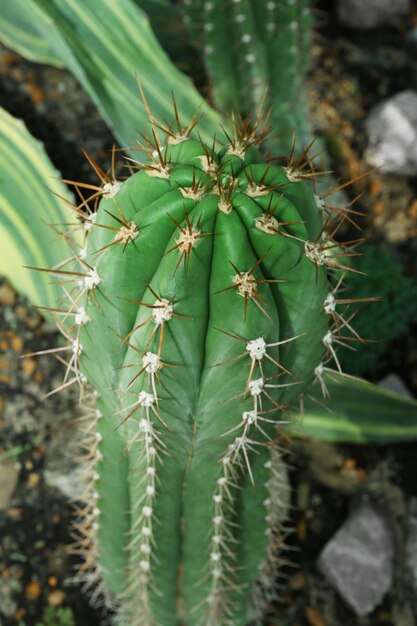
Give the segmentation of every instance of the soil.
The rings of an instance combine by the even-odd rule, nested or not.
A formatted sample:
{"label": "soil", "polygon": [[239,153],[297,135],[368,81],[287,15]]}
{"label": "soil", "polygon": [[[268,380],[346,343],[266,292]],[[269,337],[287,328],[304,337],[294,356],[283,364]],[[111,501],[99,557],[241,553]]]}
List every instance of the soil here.
{"label": "soil", "polygon": [[[299,440],[289,443],[294,506],[291,515],[292,532],[288,538],[291,566],[284,566],[286,578],[280,589],[280,601],[273,606],[266,624],[286,626],[413,626],[416,601],[411,578],[404,565],[404,556],[410,498],[417,496],[415,481],[416,444],[379,447],[346,445],[338,446]],[[61,383],[65,367],[51,356],[19,360],[20,354],[55,348],[61,340],[51,325],[5,282],[0,282],[0,470],[10,490],[0,508],[0,626],[31,626],[39,623],[46,607],[70,607],[76,626],[103,626],[106,616],[90,607],[80,585],[69,584],[77,559],[68,552],[73,514],[71,502],[54,484],[53,476],[59,473],[76,476],[69,488],[76,490],[77,475],[74,460],[74,417],[79,414],[77,392],[71,388],[43,399],[45,395]],[[366,142],[363,123],[371,107],[385,97],[416,84],[412,59],[404,44],[404,34],[417,23],[417,14],[388,27],[365,33],[344,32],[335,19],[332,1],[317,2],[318,27],[315,39],[313,66],[309,85],[315,126],[324,138],[337,175],[346,180],[370,168],[364,157]],[[0,48],[0,105],[24,120],[32,134],[43,141],[56,166],[69,179],[95,183],[94,175],[81,153],[83,147],[105,168],[109,165],[113,138],[90,101],[73,78],[64,71],[28,63],[10,51]],[[364,498],[370,498],[385,510],[393,526],[396,544],[395,581],[382,605],[368,617],[358,619],[321,575],[316,562],[322,548],[346,519],[350,511]],[[351,189],[351,198],[362,192],[363,229],[371,240],[393,244],[409,276],[417,273],[417,180],[374,173]],[[417,339],[412,327],[407,335],[396,339],[393,348],[401,357],[382,374],[397,373],[417,397]]]}

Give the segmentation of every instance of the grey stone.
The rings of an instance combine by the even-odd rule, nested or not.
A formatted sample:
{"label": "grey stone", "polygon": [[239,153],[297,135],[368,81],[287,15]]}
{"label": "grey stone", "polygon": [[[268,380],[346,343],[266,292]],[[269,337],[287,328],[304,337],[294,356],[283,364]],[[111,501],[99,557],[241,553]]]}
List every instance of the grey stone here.
{"label": "grey stone", "polygon": [[339,593],[344,600],[358,616],[365,616],[381,603],[382,599],[392,584],[394,559],[394,545],[393,532],[387,519],[380,510],[370,503],[363,503],[353,512],[341,528],[325,546],[319,558],[318,564],[320,569],[328,581]]}
{"label": "grey stone", "polygon": [[413,90],[406,90],[381,103],[372,109],[366,121],[366,129],[368,137],[368,147],[365,156],[372,165],[383,167],[382,172],[413,176],[417,174],[417,92]]}
{"label": "grey stone", "polygon": [[406,397],[412,398],[413,397],[411,393],[402,380],[398,375],[392,373],[387,375],[382,379],[378,382],[378,386],[390,391],[397,393]]}
{"label": "grey stone", "polygon": [[350,28],[361,29],[365,29],[374,28],[389,23],[394,19],[401,16],[406,15],[411,11],[412,4],[412,0],[365,0],[338,0],[337,8],[338,18],[341,24]]}
{"label": "grey stone", "polygon": [[85,469],[79,466],[74,466],[66,472],[61,470],[44,470],[44,476],[45,482],[49,487],[59,490],[64,497],[70,500],[81,500],[86,487],[85,474]]}
{"label": "grey stone", "polygon": [[82,438],[81,431],[89,425],[84,420],[80,421],[65,417],[59,421],[58,429],[51,429],[51,437],[45,457],[44,478],[47,485],[52,488],[60,491],[62,495],[71,500],[76,500],[81,499],[86,487],[86,468],[81,462],[77,462],[76,457],[79,457],[82,452],[81,442]]}

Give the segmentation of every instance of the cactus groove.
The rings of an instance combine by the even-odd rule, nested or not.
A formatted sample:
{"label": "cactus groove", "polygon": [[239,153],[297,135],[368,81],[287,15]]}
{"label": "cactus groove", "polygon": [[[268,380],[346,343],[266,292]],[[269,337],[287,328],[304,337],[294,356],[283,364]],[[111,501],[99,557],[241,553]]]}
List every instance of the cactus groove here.
{"label": "cactus groove", "polygon": [[331,241],[344,217],[329,217],[324,200],[313,193],[315,174],[307,150],[297,160],[292,153],[283,165],[265,161],[259,149],[268,132],[259,116],[253,126],[241,119],[232,121],[233,133],[208,145],[190,136],[197,120],[182,128],[176,114],[176,125],[162,126],[151,119],[152,131],[142,147],[147,154],[147,164],[135,163],[133,175],[120,181],[90,160],[101,180],[88,202],[77,184],[82,201],[76,208],[86,236],[80,251],[73,247],[71,233],[65,234],[74,256],[67,266],[51,271],[63,278],[69,308],[59,326],[70,340],[70,370],[95,403],[87,416],[88,432],[85,443],[89,477],[83,509],[75,526],[84,560],[80,574],[95,601],[98,597],[117,610],[118,622],[133,626],[242,626],[261,618],[274,594],[274,578],[284,544],[288,492],[279,427],[288,419],[287,408],[294,403],[333,355],[333,343],[346,322],[335,314],[335,290],[329,289],[328,271],[345,267],[337,261],[347,250]]}

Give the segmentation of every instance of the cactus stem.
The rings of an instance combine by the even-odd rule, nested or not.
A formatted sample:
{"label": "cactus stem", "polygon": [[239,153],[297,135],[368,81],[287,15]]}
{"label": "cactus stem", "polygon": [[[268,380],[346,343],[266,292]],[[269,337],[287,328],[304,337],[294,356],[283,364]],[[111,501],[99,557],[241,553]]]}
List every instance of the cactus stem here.
{"label": "cactus stem", "polygon": [[[84,444],[88,476],[87,507],[80,507],[76,533],[80,551],[85,557],[81,575],[89,586],[100,576],[121,605],[118,618],[133,626],[153,626],[178,622],[202,626],[230,626],[251,621],[254,610],[247,592],[255,586],[255,610],[272,591],[265,581],[283,540],[282,518],[283,514],[282,485],[273,466],[263,467],[278,436],[274,427],[286,420],[294,385],[308,384],[320,359],[329,362],[336,343],[346,343],[342,328],[350,329],[350,318],[336,320],[339,284],[327,286],[326,265],[316,269],[316,287],[313,266],[303,253],[308,242],[336,264],[358,240],[336,246],[332,239],[340,224],[333,220],[317,236],[322,220],[308,184],[288,182],[283,166],[266,162],[257,148],[269,134],[268,115],[257,113],[254,125],[240,117],[232,117],[231,134],[220,148],[188,138],[196,120],[183,129],[174,103],[175,121],[159,123],[148,113],[152,131],[138,142],[150,161],[130,169],[143,169],[123,183],[112,174],[97,170],[102,186],[74,186],[81,203],[75,208],[88,241],[87,253],[73,252],[74,268],[70,259],[54,271],[63,281],[70,309],[54,311],[71,346],[61,356],[69,361],[63,385],[84,383],[77,360],[99,396],[105,420],[95,415]],[[308,149],[297,160],[292,156],[287,164],[303,177],[314,176]],[[312,314],[296,307],[301,289],[312,302]],[[243,44],[249,43],[247,36],[250,13],[238,33]],[[77,251],[71,232],[59,233]],[[223,338],[212,329],[220,326],[232,340]],[[96,598],[106,590],[98,585],[92,595]],[[225,373],[210,368],[230,364]],[[308,339],[296,341],[308,327]],[[102,252],[93,265],[85,261]],[[234,13],[245,15],[243,2]],[[271,238],[275,233],[295,240]],[[187,325],[176,318],[196,320]],[[242,56],[253,53],[246,45]],[[192,312],[191,318],[177,311]]]}

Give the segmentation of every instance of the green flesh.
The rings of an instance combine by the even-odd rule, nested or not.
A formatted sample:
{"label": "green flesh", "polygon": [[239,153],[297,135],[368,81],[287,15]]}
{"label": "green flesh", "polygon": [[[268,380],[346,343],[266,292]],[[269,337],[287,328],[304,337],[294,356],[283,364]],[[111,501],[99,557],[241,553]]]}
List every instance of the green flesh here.
{"label": "green flesh", "polygon": [[[128,625],[189,626],[245,625],[258,608],[252,606],[251,594],[268,552],[268,491],[270,443],[277,438],[276,427],[286,417],[282,405],[292,402],[311,380],[324,352],[323,338],[328,329],[328,318],[322,310],[328,287],[324,268],[317,268],[304,254],[304,240],[316,238],[321,228],[311,188],[304,182],[289,183],[282,167],[265,165],[255,148],[247,149],[245,161],[223,149],[213,159],[222,166],[219,176],[224,185],[232,172],[237,183],[230,195],[231,212],[219,211],[215,180],[202,170],[202,144],[189,139],[166,148],[173,168],[165,180],[142,170],[124,182],[114,199],[103,199],[89,236],[86,263],[97,270],[102,282],[85,296],[85,307],[91,320],[81,328],[81,369],[100,396],[99,449],[104,458],[96,465],[99,515],[98,560],[107,588],[120,600]],[[253,362],[251,381],[262,378],[266,384],[290,386],[264,388],[258,423],[245,432],[241,415],[254,409],[254,398],[247,388],[252,362],[246,348],[247,341],[262,338],[269,344],[301,336],[281,346],[266,347],[268,358]],[[233,282],[236,272],[249,272],[253,268],[258,298],[241,296]],[[203,234],[179,263],[178,237],[190,226]],[[138,225],[139,234],[132,242],[111,244],[120,225],[117,219]],[[261,230],[255,223],[272,208],[277,222],[296,222],[279,228],[286,236]],[[157,452],[156,462],[150,456],[143,435],[138,435],[142,419],[152,423]],[[150,374],[143,370],[142,358],[146,352],[158,353],[163,364],[152,384]],[[143,555],[141,534],[148,521],[143,507],[152,507],[150,555]],[[160,327],[151,319],[161,308],[161,298],[173,303],[173,316]],[[234,451],[226,470],[222,460],[244,431],[250,440],[243,453]],[[248,195],[248,180],[275,187],[256,197]],[[180,189],[190,189],[200,179],[203,192],[198,199],[185,198]],[[137,403],[142,391],[159,397],[148,411]],[[214,516],[221,510],[223,518],[221,532],[225,538],[217,549]],[[155,493],[150,493],[146,471],[151,465],[155,472]],[[216,580],[214,555],[219,555],[224,574]],[[149,563],[149,585],[142,577],[144,559]],[[220,478],[226,477],[226,486],[218,487]],[[221,502],[215,502],[215,495],[223,494]]]}

